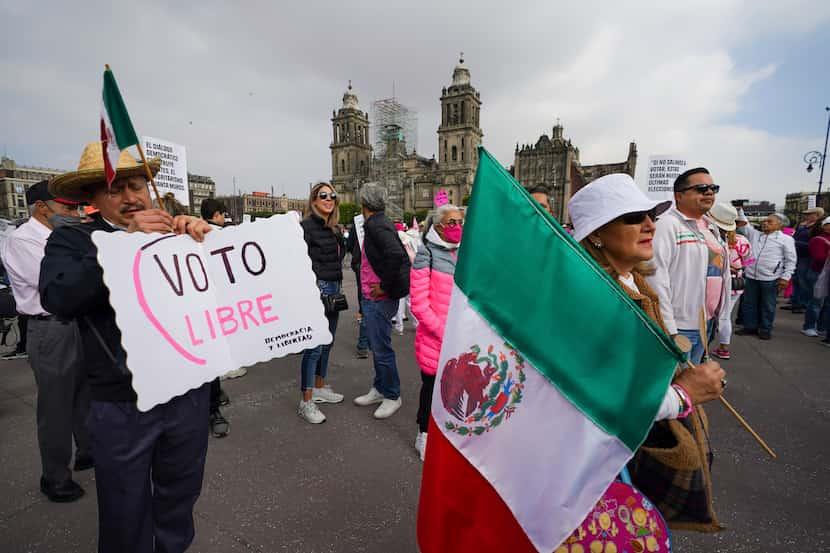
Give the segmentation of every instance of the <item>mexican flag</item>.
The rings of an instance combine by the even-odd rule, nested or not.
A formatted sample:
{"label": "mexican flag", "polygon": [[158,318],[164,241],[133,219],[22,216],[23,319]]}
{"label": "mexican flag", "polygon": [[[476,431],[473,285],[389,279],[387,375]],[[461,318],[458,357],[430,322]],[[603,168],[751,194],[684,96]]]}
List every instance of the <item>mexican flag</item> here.
{"label": "mexican flag", "polygon": [[479,147],[479,163],[457,264],[434,394],[417,523],[418,542],[423,553],[479,553],[483,551],[555,551],[582,521],[646,437],[682,354],[671,341],[527,192],[485,149]]}
{"label": "mexican flag", "polygon": [[115,178],[118,161],[121,151],[132,145],[137,145],[139,141],[112,72],[107,65],[103,78],[103,87],[100,128],[106,178],[109,186]]}

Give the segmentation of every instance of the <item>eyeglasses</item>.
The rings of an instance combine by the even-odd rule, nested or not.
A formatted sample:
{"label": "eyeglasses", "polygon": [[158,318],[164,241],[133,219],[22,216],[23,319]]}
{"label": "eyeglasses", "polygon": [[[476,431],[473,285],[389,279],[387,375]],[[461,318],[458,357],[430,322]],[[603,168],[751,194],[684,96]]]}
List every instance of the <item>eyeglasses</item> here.
{"label": "eyeglasses", "polygon": [[685,188],[680,191],[685,192],[690,190],[694,190],[701,194],[705,194],[709,190],[716,194],[719,192],[720,186],[714,184],[708,185],[702,184],[704,185],[700,185],[690,186]]}
{"label": "eyeglasses", "polygon": [[648,211],[642,211],[623,214],[618,219],[627,225],[633,225],[642,224],[647,216],[650,218],[652,222],[656,222],[658,218],[656,208]]}
{"label": "eyeglasses", "polygon": [[330,199],[334,200],[337,198],[337,194],[333,192],[329,193],[325,192],[320,192],[317,194],[317,198],[325,200],[330,198]]}
{"label": "eyeglasses", "polygon": [[449,219],[446,223],[442,223],[442,226],[447,227],[461,226],[462,228],[464,225],[464,219]]}

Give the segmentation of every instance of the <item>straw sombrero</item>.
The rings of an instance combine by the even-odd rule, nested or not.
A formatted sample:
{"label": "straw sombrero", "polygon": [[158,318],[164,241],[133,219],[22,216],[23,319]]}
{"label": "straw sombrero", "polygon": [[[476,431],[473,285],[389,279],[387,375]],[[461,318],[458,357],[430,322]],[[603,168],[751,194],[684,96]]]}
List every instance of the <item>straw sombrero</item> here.
{"label": "straw sombrero", "polygon": [[[100,141],[87,144],[82,154],[76,171],[71,171],[52,178],[49,183],[49,192],[55,196],[85,203],[91,199],[92,193],[98,184],[106,184],[102,145]],[[135,159],[126,151],[122,151],[118,160],[116,171],[116,178],[123,178],[137,175],[142,176],[146,175],[143,164]],[[153,175],[157,174],[161,166],[161,160],[157,158],[147,161]]]}

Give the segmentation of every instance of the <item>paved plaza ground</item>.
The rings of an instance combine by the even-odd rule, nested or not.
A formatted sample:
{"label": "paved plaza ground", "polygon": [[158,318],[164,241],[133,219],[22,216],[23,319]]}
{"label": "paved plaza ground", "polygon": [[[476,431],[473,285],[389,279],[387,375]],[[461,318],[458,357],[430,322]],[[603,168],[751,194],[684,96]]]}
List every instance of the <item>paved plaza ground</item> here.
{"label": "paved plaza ground", "polygon": [[[366,392],[371,383],[371,360],[357,360],[353,354],[357,333],[354,310],[342,314],[331,361],[329,382],[348,397],[343,404],[322,407],[329,421],[314,427],[297,417],[300,357],[292,356],[250,368],[247,377],[224,382],[232,403],[224,410],[232,425],[228,438],[210,440],[203,492],[196,508],[196,539],[190,550],[197,553],[254,552],[364,552],[407,553],[417,551],[415,530],[421,466],[413,448],[416,433],[415,416],[420,380],[413,347],[414,331],[408,326],[404,336],[394,336],[402,382],[403,407],[391,420],[374,421],[371,408],[354,407],[351,398]],[[830,487],[830,350],[799,333],[800,318],[779,310],[773,341],[735,337],[732,360],[724,363],[729,375],[728,398],[778,453],[778,460],[771,460],[719,404],[709,407],[715,462],[713,471],[717,513],[728,530],[716,535],[675,534],[675,551],[780,553],[830,550],[830,525],[826,516]],[[37,450],[35,412],[36,386],[26,360],[0,363],[0,495],[0,552],[72,553],[96,551],[97,520],[94,473],[89,471],[76,475],[88,495],[73,504],[52,504],[39,491],[40,462]],[[346,293],[354,304],[354,280],[347,270]]]}

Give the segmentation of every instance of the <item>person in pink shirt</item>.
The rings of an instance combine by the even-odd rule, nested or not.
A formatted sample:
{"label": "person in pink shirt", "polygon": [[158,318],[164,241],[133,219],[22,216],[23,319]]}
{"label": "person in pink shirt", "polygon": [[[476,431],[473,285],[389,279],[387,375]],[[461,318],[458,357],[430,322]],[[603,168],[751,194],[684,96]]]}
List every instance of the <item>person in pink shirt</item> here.
{"label": "person in pink shirt", "polygon": [[732,329],[731,316],[743,291],[742,285],[744,268],[753,263],[750,241],[736,232],[737,225],[736,221],[738,214],[734,207],[725,203],[716,203],[707,214],[707,218],[719,228],[721,236],[728,245],[729,255],[729,265],[732,281],[732,290],[726,308],[730,316],[722,319],[718,330],[719,346],[711,351],[713,356],[726,361],[732,357],[728,348],[731,341]]}

